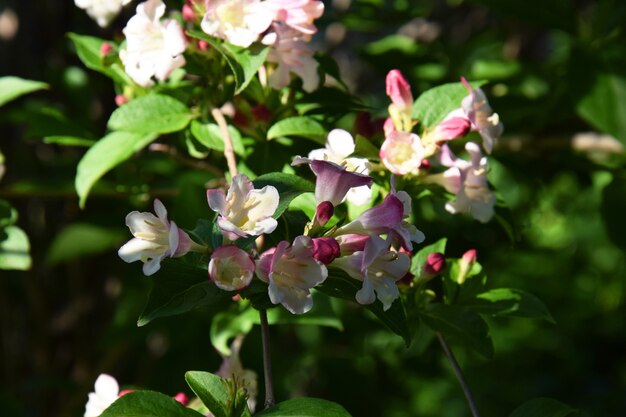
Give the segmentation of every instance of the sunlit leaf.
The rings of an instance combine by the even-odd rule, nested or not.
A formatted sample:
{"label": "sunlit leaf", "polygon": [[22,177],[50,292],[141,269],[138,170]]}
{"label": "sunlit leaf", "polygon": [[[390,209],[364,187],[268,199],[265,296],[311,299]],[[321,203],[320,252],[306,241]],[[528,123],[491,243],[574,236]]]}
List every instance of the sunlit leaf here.
{"label": "sunlit leaf", "polygon": [[189,371],[185,373],[185,378],[189,386],[211,412],[216,417],[231,417],[227,411],[227,404],[229,400],[229,395],[227,387],[223,379],[216,375],[207,372],[195,371]]}
{"label": "sunlit leaf", "polygon": [[302,397],[289,400],[279,403],[272,407],[255,415],[262,417],[352,417],[340,404],[317,398]]}
{"label": "sunlit leaf", "polygon": [[13,76],[6,76],[4,77],[0,77],[0,106],[1,106],[23,95],[36,91],[49,88],[48,84],[42,82],[25,79]]}
{"label": "sunlit leaf", "polygon": [[99,416],[102,417],[155,417],[159,416],[176,417],[200,417],[203,415],[186,407],[171,397],[161,393],[152,391],[132,391],[120,397]]}
{"label": "sunlit leaf", "polygon": [[76,223],[67,227],[57,234],[49,248],[46,263],[53,265],[70,260],[100,253],[116,248],[121,244],[128,235],[121,229],[118,230],[86,223]]}
{"label": "sunlit leaf", "polygon": [[303,137],[313,140],[323,145],[325,144],[326,137],[328,132],[326,130],[318,121],[310,117],[304,116],[296,116],[280,120],[267,131],[267,139],[270,140],[282,137],[288,137],[292,136]]}
{"label": "sunlit leaf", "polygon": [[27,270],[31,268],[30,245],[28,237],[22,229],[16,226],[8,226],[0,230],[0,269],[17,270]]}
{"label": "sunlit leaf", "polygon": [[113,130],[129,132],[140,134],[161,134],[179,131],[185,128],[192,118],[192,114],[187,106],[181,102],[169,96],[156,94],[150,94],[135,99],[116,109],[112,114],[108,122],[108,127]]}
{"label": "sunlit leaf", "polygon": [[289,174],[275,172],[260,176],[253,180],[255,188],[261,188],[267,185],[275,186],[278,191],[280,200],[278,207],[273,217],[277,218],[288,208],[291,201],[304,192],[314,192],[314,185],[298,176]]}
{"label": "sunlit leaf", "polygon": [[518,289],[498,288],[477,295],[474,297],[461,303],[465,307],[469,308],[478,313],[496,316],[503,316],[522,317],[542,319],[554,323],[554,319],[543,302],[533,295]]}

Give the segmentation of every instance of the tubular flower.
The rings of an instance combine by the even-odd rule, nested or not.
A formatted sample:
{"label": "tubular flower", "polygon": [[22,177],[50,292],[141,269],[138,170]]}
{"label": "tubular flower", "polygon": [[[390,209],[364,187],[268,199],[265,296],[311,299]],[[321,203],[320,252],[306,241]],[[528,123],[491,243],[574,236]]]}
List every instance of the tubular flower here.
{"label": "tubular flower", "polygon": [[137,6],[136,13],[128,22],[123,31],[126,38],[126,48],[120,52],[120,58],[124,64],[126,73],[138,84],[145,87],[153,85],[152,76],[161,81],[168,78],[172,71],[185,65],[183,54],[186,48],[186,42],[181,26],[174,20],[169,19],[159,22],[165,11],[165,4],[160,0],[147,0]]}
{"label": "tubular flower", "polygon": [[332,162],[323,160],[312,160],[308,158],[304,158],[297,156],[291,165],[309,164],[316,177],[315,196],[318,203],[328,201],[334,206],[341,203],[350,189],[363,186],[371,187],[373,180],[370,176],[348,171],[344,167]]}
{"label": "tubular flower", "polygon": [[234,245],[226,245],[216,249],[211,256],[208,268],[210,278],[214,282],[217,287],[227,291],[233,291],[242,289],[248,286],[252,280],[255,268],[254,261],[248,253]]}
{"label": "tubular flower", "polygon": [[463,78],[462,81],[470,93],[470,94],[463,99],[461,106],[471,124],[473,131],[478,131],[482,138],[483,147],[487,153],[491,153],[494,144],[501,135],[503,131],[503,124],[500,122],[498,114],[493,112],[483,91],[479,88],[472,88]]}
{"label": "tubular flower", "polygon": [[88,399],[85,410],[84,417],[99,417],[112,403],[116,401],[120,394],[119,385],[115,378],[106,374],[100,374],[96,380],[94,388],[94,392],[88,393]]}
{"label": "tubular flower", "polygon": [[265,0],[262,5],[273,13],[273,20],[282,22],[287,26],[306,35],[312,35],[318,31],[313,24],[314,20],[322,16],[324,9],[324,5],[321,1],[309,0]]}
{"label": "tubular flower", "polygon": [[85,10],[90,17],[95,20],[100,27],[107,27],[113,19],[119,14],[123,6],[127,5],[132,0],[74,0],[76,6]]}
{"label": "tubular flower", "polygon": [[159,270],[161,260],[166,257],[177,257],[185,255],[196,244],[192,242],[187,233],[179,229],[175,222],[167,220],[167,210],[159,199],[154,199],[154,209],[156,217],[153,213],[133,211],[126,216],[126,223],[134,237],[119,249],[118,254],[124,261],[128,263],[140,260],[144,263],[142,272],[147,276],[154,274]]}
{"label": "tubular flower", "polygon": [[418,134],[396,131],[390,133],[386,138],[381,147],[379,152],[381,159],[384,164],[393,174],[400,175],[404,175],[417,172],[425,155],[425,151]]}
{"label": "tubular flower", "polygon": [[254,42],[258,40],[259,36],[269,28],[272,22],[273,14],[263,3],[258,0],[206,0],[206,13],[201,23],[202,30],[209,35],[224,39],[230,43],[243,47],[248,47]]}
{"label": "tubular flower", "polygon": [[255,189],[251,180],[245,174],[240,174],[233,177],[231,185],[226,196],[222,190],[207,190],[207,196],[209,207],[219,214],[217,221],[223,235],[231,240],[235,240],[240,237],[255,236],[273,232],[277,226],[277,221],[271,217],[278,207],[279,197],[277,189],[272,186],[266,186],[261,189]]}
{"label": "tubular flower", "polygon": [[362,288],[356,293],[356,300],[361,304],[371,304],[378,298],[381,302],[385,311],[389,309],[394,300],[399,297],[399,291],[396,282],[402,279],[410,269],[410,258],[404,253],[389,250],[388,242],[377,236],[371,236],[367,242],[363,251],[358,251],[349,256],[336,259],[332,265],[344,270],[351,277],[363,282]]}
{"label": "tubular flower", "polygon": [[287,241],[280,242],[277,246],[263,253],[257,263],[256,273],[259,278],[269,284],[269,296],[272,303],[281,304],[289,311],[294,314],[302,314],[308,312],[313,307],[313,302],[310,289],[323,282],[328,276],[327,267],[322,263],[314,258],[315,246],[311,238],[304,236],[297,236],[291,247]]}
{"label": "tubular flower", "polygon": [[[364,158],[350,157],[355,151],[355,141],[350,133],[342,129],[334,129],[328,134],[326,142],[325,148],[316,149],[310,152],[308,158],[315,160],[327,160],[346,167],[346,171],[357,172],[369,176],[370,168],[370,164],[368,160]],[[363,186],[351,188],[346,195],[346,199],[350,202],[356,205],[363,205],[369,203],[371,199],[371,193],[370,186],[365,185]]]}

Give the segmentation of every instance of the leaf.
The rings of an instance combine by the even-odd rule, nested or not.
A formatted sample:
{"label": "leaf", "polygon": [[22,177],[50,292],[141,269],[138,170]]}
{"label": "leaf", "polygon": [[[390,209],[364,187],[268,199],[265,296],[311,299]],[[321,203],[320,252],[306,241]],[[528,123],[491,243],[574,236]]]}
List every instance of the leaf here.
{"label": "leaf", "polygon": [[244,48],[229,44],[218,39],[207,35],[201,31],[195,30],[186,32],[192,37],[206,41],[217,51],[224,57],[234,76],[235,80],[235,95],[241,93],[248,85],[254,77],[260,67],[264,63],[270,48],[256,43],[247,48]]}
{"label": "leaf", "polygon": [[[432,129],[441,121],[453,110],[460,108],[462,99],[469,94],[468,91],[461,82],[444,84],[430,89],[421,94],[415,101],[413,105],[413,118],[418,120],[425,128]],[[470,85],[474,88],[484,85],[487,81],[470,81]]]}
{"label": "leaf", "polygon": [[128,132],[112,132],[94,144],[85,154],[78,164],[75,182],[75,186],[79,199],[79,205],[83,209],[90,190],[97,181],[106,173],[124,161],[131,157],[133,153],[142,149],[154,140],[158,136],[155,134],[140,134]]}
{"label": "leaf", "polygon": [[73,33],[69,33],[68,36],[74,44],[78,56],[83,63],[89,68],[103,74],[117,82],[122,84],[129,83],[130,79],[119,65],[115,64],[108,66],[104,64],[101,54],[101,48],[105,40],[96,37],[80,35]]}
{"label": "leaf", "polygon": [[180,260],[166,260],[161,263],[161,268],[153,278],[153,286],[147,303],[137,322],[137,326],[144,326],[156,318],[176,315],[185,313],[197,308],[211,306],[218,306],[230,300],[231,294],[216,287],[208,278],[208,270],[204,267],[197,266],[199,262],[194,265],[188,264]]}
{"label": "leaf", "polygon": [[96,141],[89,139],[71,136],[62,136],[47,136],[43,138],[43,142],[47,144],[57,144],[65,146],[89,147],[95,144]]}
{"label": "leaf", "polygon": [[48,84],[42,82],[25,79],[13,76],[6,76],[4,77],[0,77],[0,106],[1,106],[23,95],[36,91],[49,88]]}
{"label": "leaf", "polygon": [[261,417],[352,417],[340,404],[317,398],[302,397],[289,400],[279,403],[274,406],[255,415]]}
{"label": "leaf", "polygon": [[361,157],[366,158],[372,160],[376,160],[380,159],[379,152],[379,148],[375,146],[372,142],[363,136],[357,134],[355,138],[355,152],[350,156],[357,157]]}
{"label": "leaf", "polygon": [[626,211],[626,178],[615,175],[610,184],[605,187],[602,192],[602,201],[600,209],[606,232],[611,241],[622,249],[626,249],[626,235],[623,231],[622,227],[624,215]]}
{"label": "leaf", "polygon": [[[207,148],[216,150],[220,152],[224,152],[224,141],[219,127],[217,124],[211,123],[204,124],[194,120],[191,124],[191,132],[195,139],[196,139]],[[240,133],[235,127],[229,125],[228,127],[233,144],[233,149],[236,154],[245,156],[245,150]]]}
{"label": "leaf", "polygon": [[18,218],[18,213],[16,209],[6,200],[0,199],[0,228],[3,228],[15,224]]}
{"label": "leaf", "polygon": [[172,417],[200,417],[203,415],[186,407],[171,397],[161,393],[152,391],[132,391],[120,397],[101,414],[100,417],[159,417],[163,416]]}
{"label": "leaf", "polygon": [[426,261],[428,256],[432,253],[440,253],[444,254],[446,246],[447,240],[446,238],[443,238],[430,245],[424,247],[419,250],[412,258],[411,263],[411,267],[410,272],[418,278],[421,276],[422,268]]}
{"label": "leaf", "polygon": [[[403,338],[408,347],[411,341],[411,333],[401,299],[396,299],[387,311],[383,311],[383,305],[377,300],[372,304],[363,306],[375,315],[393,332]],[[328,270],[329,273],[327,279],[319,286],[315,288],[319,291],[333,297],[344,299],[356,302],[356,293],[361,287],[361,282],[348,276],[346,273],[336,268],[330,267]]]}
{"label": "leaf", "polygon": [[145,96],[139,97],[116,109],[112,114],[107,125],[110,129],[135,133],[140,134],[161,134],[179,131],[185,128],[193,117],[188,107],[181,102],[169,96],[157,94],[150,94]]}
{"label": "leaf", "polygon": [[299,136],[311,139],[323,145],[325,144],[327,133],[326,129],[317,121],[311,117],[303,116],[297,116],[281,120],[270,127],[267,133],[267,139],[270,140],[275,139],[280,137]]}
{"label": "leaf", "polygon": [[57,234],[49,248],[46,263],[50,265],[54,265],[74,259],[104,252],[118,247],[124,240],[126,236],[126,232],[92,224],[80,223],[76,223],[67,227]]}
{"label": "leaf", "polygon": [[578,411],[567,405],[556,400],[548,398],[536,398],[528,401],[513,411],[509,417],[566,417],[575,413],[578,414]]}
{"label": "leaf", "polygon": [[227,411],[227,406],[229,399],[228,389],[223,379],[216,375],[207,372],[195,371],[189,371],[184,375],[188,385],[215,417],[231,417]]}
{"label": "leaf", "polygon": [[424,311],[420,311],[420,317],[424,323],[433,330],[454,338],[464,345],[472,349],[487,359],[493,358],[494,350],[488,327],[484,320],[476,313],[468,309],[460,307],[441,304],[428,304]]}
{"label": "leaf", "polygon": [[477,295],[473,298],[464,302],[460,302],[460,305],[471,309],[480,314],[485,314],[497,316],[523,317],[543,319],[555,324],[553,317],[542,301],[533,295],[518,289],[498,288]]}
{"label": "leaf", "polygon": [[9,226],[0,230],[0,269],[11,270],[30,270],[32,262],[30,255],[30,246],[28,237],[22,229],[16,226]]}
{"label": "leaf", "polygon": [[626,114],[626,78],[620,75],[609,73],[604,73],[597,76],[591,90],[577,103],[577,114],[595,128],[612,135],[622,142],[626,144],[626,118],[622,115]]}
{"label": "leaf", "polygon": [[273,217],[276,219],[287,209],[291,201],[302,193],[309,192],[313,192],[315,188],[312,183],[299,177],[299,176],[289,174],[274,172],[257,177],[253,182],[255,188],[261,188],[267,185],[274,186],[278,191],[280,200],[279,201],[278,207]]}

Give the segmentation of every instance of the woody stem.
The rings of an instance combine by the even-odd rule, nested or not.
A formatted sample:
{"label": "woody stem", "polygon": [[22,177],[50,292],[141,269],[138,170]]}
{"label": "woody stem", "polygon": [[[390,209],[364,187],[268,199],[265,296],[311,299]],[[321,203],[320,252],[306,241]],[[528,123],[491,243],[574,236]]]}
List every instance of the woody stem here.
{"label": "woody stem", "polygon": [[265,309],[259,310],[262,335],[263,360],[265,388],[265,402],[264,404],[266,409],[272,407],[275,403],[272,378],[271,356],[270,347],[269,326],[267,318],[267,313]]}
{"label": "woody stem", "polygon": [[214,119],[218,125],[220,130],[221,135],[224,142],[224,155],[227,161],[228,168],[231,175],[233,177],[238,174],[236,161],[233,146],[232,138],[229,131],[227,123],[222,112],[217,108],[211,109],[211,113]]}

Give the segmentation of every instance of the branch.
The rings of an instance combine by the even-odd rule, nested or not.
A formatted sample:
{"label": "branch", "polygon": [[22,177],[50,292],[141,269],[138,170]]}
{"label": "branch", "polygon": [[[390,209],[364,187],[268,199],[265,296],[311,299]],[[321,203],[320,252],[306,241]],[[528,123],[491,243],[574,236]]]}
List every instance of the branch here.
{"label": "branch", "polygon": [[265,309],[261,309],[259,312],[261,325],[262,335],[263,360],[264,370],[265,392],[265,409],[272,407],[275,403],[272,378],[271,359],[270,345],[269,330],[269,326],[267,318],[267,313]]}
{"label": "branch", "polygon": [[199,160],[191,159],[187,158],[183,155],[180,154],[176,148],[166,144],[160,143],[151,143],[148,149],[151,151],[164,153],[171,156],[174,159],[182,164],[193,168],[202,170],[210,172],[217,177],[223,177],[223,172],[216,167]]}
{"label": "branch", "polygon": [[233,147],[232,138],[228,129],[228,125],[226,121],[222,112],[217,108],[213,108],[211,111],[212,116],[218,125],[224,142],[224,155],[227,161],[229,171],[232,177],[238,174],[236,161],[234,152]]}

